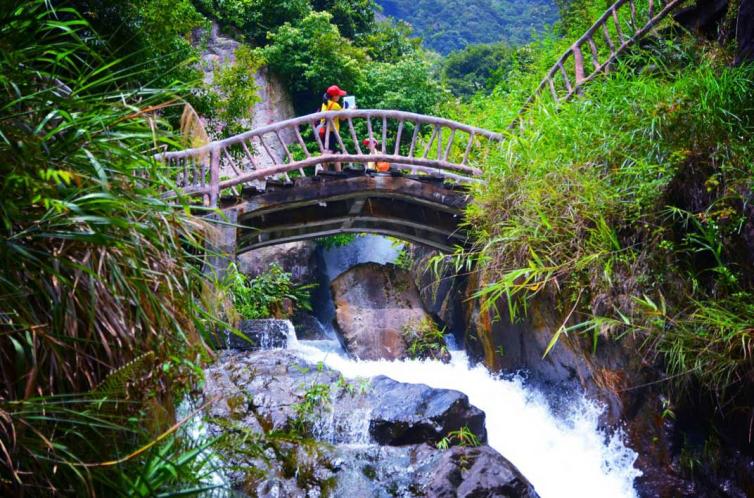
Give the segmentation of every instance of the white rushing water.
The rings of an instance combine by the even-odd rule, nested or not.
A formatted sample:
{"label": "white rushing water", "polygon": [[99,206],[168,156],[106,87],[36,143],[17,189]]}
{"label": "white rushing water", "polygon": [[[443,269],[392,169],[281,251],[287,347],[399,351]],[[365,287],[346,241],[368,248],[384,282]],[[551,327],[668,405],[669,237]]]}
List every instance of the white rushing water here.
{"label": "white rushing water", "polygon": [[623,444],[621,433],[608,435],[598,429],[598,419],[602,411],[600,407],[584,398],[573,399],[565,413],[554,414],[543,394],[529,387],[519,378],[503,379],[493,376],[483,366],[469,367],[466,352],[453,350],[451,363],[446,364],[436,361],[355,361],[345,356],[336,341],[297,341],[293,336],[288,346],[309,362],[320,362],[350,378],[384,375],[401,382],[426,384],[432,387],[458,390],[466,394],[471,403],[485,412],[489,444],[508,459],[528,478],[542,498],[625,498],[637,496],[633,487],[633,480],[642,473],[633,467],[637,454]]}

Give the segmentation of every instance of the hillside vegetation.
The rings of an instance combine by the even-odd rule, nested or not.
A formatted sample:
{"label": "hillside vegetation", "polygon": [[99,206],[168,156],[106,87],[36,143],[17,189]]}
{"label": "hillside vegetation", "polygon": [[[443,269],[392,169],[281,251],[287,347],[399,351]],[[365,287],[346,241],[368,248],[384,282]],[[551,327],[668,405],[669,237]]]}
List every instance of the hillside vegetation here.
{"label": "hillside vegetation", "polygon": [[[514,318],[525,317],[532,300],[558,303],[560,314],[570,320],[554,336],[551,348],[563,334],[584,336],[596,355],[607,341],[620,341],[629,336],[643,346],[634,354],[659,371],[657,384],[675,406],[691,406],[691,413],[711,413],[734,431],[728,437],[751,449],[752,440],[745,437],[754,404],[754,278],[754,213],[750,207],[754,196],[754,65],[733,66],[733,47],[706,43],[687,33],[669,37],[662,29],[624,57],[611,73],[597,79],[569,104],[557,106],[547,96],[534,104],[525,115],[522,128],[511,132],[504,146],[486,162],[487,184],[475,189],[475,203],[468,211],[468,225],[478,240],[474,251],[458,254],[459,267],[482,269],[489,281],[477,294],[491,308],[503,303]],[[494,129],[506,129],[553,60],[583,31],[578,18],[565,20],[567,34],[561,39],[548,39],[516,51],[512,68],[491,93],[456,110],[456,118]],[[713,465],[716,454],[705,453],[711,445],[719,449],[719,429],[710,429],[707,441],[683,450]],[[596,15],[600,5],[580,4]]]}
{"label": "hillside vegetation", "polygon": [[416,34],[422,38],[424,46],[441,54],[447,54],[473,44],[483,44],[503,41],[511,45],[519,45],[530,41],[532,34],[542,32],[547,25],[552,25],[558,18],[558,8],[553,0],[419,0],[413,1],[391,0],[377,0],[384,14],[409,23],[413,28]]}

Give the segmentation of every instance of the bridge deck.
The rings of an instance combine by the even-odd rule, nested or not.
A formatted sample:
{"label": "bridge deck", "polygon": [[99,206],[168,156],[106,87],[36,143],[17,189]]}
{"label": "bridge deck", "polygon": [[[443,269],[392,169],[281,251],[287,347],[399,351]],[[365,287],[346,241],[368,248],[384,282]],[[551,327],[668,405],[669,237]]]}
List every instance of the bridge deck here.
{"label": "bridge deck", "polygon": [[237,253],[280,243],[319,237],[340,233],[381,233],[449,252],[456,246],[466,246],[467,238],[465,231],[459,227],[469,196],[465,190],[435,179],[397,175],[363,174],[348,174],[298,178],[290,184],[270,187],[266,192],[247,191],[237,198],[224,198],[222,204],[226,211],[233,211],[233,218],[240,227],[236,236]]}

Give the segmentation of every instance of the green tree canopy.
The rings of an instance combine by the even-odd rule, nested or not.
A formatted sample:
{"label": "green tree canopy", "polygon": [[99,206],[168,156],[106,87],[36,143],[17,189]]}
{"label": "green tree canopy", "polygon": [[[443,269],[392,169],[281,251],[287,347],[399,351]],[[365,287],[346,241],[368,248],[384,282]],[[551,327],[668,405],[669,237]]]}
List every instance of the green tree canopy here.
{"label": "green tree canopy", "polygon": [[297,25],[287,23],[269,36],[269,45],[261,50],[271,69],[282,78],[292,93],[295,103],[300,110],[314,110],[322,93],[329,85],[337,84],[351,93],[358,86],[363,77],[367,58],[364,50],[355,46],[348,40],[341,37],[337,27],[331,23],[332,16],[326,12],[312,12]]}

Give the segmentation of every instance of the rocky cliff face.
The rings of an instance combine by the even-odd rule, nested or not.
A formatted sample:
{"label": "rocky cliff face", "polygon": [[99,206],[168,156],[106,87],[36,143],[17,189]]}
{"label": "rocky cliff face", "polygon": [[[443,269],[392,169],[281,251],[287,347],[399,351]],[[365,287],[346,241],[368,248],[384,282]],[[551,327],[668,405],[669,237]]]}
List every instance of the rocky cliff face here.
{"label": "rocky cliff face", "polygon": [[[470,356],[483,363],[492,371],[526,371],[531,381],[555,389],[580,389],[606,406],[603,423],[608,428],[620,428],[625,431],[628,445],[639,453],[636,465],[644,474],[635,481],[640,496],[664,497],[689,496],[746,496],[753,479],[745,476],[754,463],[744,457],[733,457],[721,465],[728,468],[721,474],[690,476],[683,467],[680,456],[686,435],[681,418],[683,407],[673,407],[678,415],[668,415],[669,402],[665,395],[662,373],[651,358],[645,358],[636,353],[641,350],[640,337],[627,336],[618,341],[598,336],[596,345],[583,334],[561,335],[555,347],[543,358],[548,343],[562,325],[567,325],[568,308],[551,296],[542,295],[528,303],[527,317],[511,321],[506,301],[501,300],[489,311],[483,310],[473,294],[488,283],[489,277],[483,269],[462,278],[453,278],[449,270],[437,277],[426,271],[426,261],[433,253],[420,249],[415,251],[415,266],[412,271],[422,289],[431,288],[434,292],[421,292],[424,305],[441,319],[453,323],[456,330],[463,330],[462,339]],[[437,279],[454,281],[453,285],[444,285]],[[459,323],[458,314],[464,315]]]}
{"label": "rocky cliff face", "polygon": [[[252,129],[289,119],[295,116],[292,100],[285,87],[280,80],[264,66],[255,72],[254,78],[258,91],[259,100],[251,110],[251,119],[242,119],[238,122],[244,129]],[[208,33],[196,33],[194,37],[197,43],[202,43],[204,47],[201,56],[200,67],[204,74],[204,82],[216,91],[221,91],[218,87],[213,86],[216,73],[223,66],[235,64],[236,60],[235,53],[241,43],[220,33],[218,25],[214,22]],[[204,123],[211,135],[218,136],[228,124],[221,121]],[[281,159],[285,157],[285,152],[282,145],[276,140],[270,140],[266,143],[275,156]],[[265,154],[256,154],[256,158],[260,167],[273,165],[271,159]],[[291,144],[295,139],[290,130],[281,133],[281,137],[287,144]]]}

